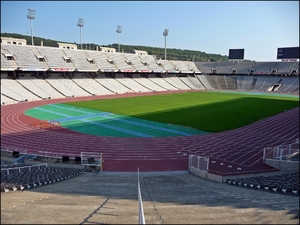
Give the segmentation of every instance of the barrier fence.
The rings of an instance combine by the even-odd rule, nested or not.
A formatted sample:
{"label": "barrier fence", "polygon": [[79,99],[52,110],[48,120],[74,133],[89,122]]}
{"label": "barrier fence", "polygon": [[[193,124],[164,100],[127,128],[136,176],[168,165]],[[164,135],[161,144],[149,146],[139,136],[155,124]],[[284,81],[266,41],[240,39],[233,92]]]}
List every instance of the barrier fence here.
{"label": "barrier fence", "polygon": [[138,169],[138,208],[139,212],[138,223],[141,224],[146,224],[145,221],[144,213],[143,209],[143,205],[142,200],[140,188],[139,173],[139,167]]}
{"label": "barrier fence", "polygon": [[37,167],[38,167],[39,170],[41,166],[45,166],[46,168],[48,167],[47,163],[41,163],[43,164],[28,166],[15,167],[5,168],[1,168],[1,173],[5,171],[6,171],[7,175],[9,175],[11,170],[18,170],[19,174],[21,171],[21,170],[26,169],[28,169],[28,171],[31,171],[32,168]]}
{"label": "barrier fence", "polygon": [[285,160],[289,160],[289,158],[298,153],[299,153],[299,139],[297,139],[294,143],[287,145],[283,145],[279,146],[271,147],[264,148],[263,153],[263,158],[264,160],[268,159],[273,160],[280,160],[278,161]]}
{"label": "barrier fence", "polygon": [[3,146],[1,146],[1,154],[6,152],[7,155],[12,153],[13,157],[15,152],[16,156],[14,157],[18,157],[26,155],[33,155],[52,159],[57,160],[61,159],[63,161],[61,162],[66,162],[70,160],[71,158],[74,159],[75,163],[78,163],[82,165],[91,166],[95,166],[101,168],[101,172],[102,171],[104,159],[103,161],[103,155],[102,153],[92,152],[82,152],[79,154],[75,154],[61,153],[46,151],[32,151],[25,149],[18,148],[14,148]]}
{"label": "barrier fence", "polygon": [[209,169],[209,157],[206,157],[192,154],[190,155],[189,156],[189,170],[191,170],[191,168],[192,168],[204,171],[208,171]]}

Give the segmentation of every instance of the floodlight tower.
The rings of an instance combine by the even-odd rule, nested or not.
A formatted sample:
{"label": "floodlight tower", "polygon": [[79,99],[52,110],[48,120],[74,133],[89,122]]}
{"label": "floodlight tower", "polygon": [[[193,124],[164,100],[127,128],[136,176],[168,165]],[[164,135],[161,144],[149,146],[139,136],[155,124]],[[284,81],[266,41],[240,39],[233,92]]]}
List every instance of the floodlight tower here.
{"label": "floodlight tower", "polygon": [[119,36],[122,31],[122,26],[119,26],[118,24],[116,32],[118,33],[118,52],[120,52],[120,45],[119,40]]}
{"label": "floodlight tower", "polygon": [[34,45],[33,38],[33,31],[32,24],[32,20],[35,19],[36,10],[28,9],[28,13],[27,18],[30,19],[31,33],[32,41],[32,45]]}
{"label": "floodlight tower", "polygon": [[165,29],[163,33],[163,36],[165,36],[165,61],[167,59],[166,52],[166,38],[168,35],[169,29]]}
{"label": "floodlight tower", "polygon": [[80,28],[80,39],[81,51],[82,49],[82,34],[81,29],[84,25],[84,19],[80,18],[78,20],[77,26],[81,27]]}

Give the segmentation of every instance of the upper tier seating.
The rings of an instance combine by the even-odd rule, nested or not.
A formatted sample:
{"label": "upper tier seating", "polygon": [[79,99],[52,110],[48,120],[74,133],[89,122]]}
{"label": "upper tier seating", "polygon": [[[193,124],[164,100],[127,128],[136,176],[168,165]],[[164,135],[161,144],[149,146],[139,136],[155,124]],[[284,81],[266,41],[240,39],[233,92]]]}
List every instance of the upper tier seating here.
{"label": "upper tier seating", "polygon": [[46,70],[48,65],[38,59],[39,54],[36,50],[36,49],[31,46],[21,46],[6,44],[1,44],[2,49],[6,49],[7,52],[14,56],[14,61],[19,68],[22,69],[29,70],[33,70],[37,69]]}
{"label": "upper tier seating", "polygon": [[140,55],[132,54],[128,54],[124,53],[124,57],[129,61],[130,61],[134,68],[140,72],[151,72],[151,70],[147,65],[147,63],[142,60],[139,56]]}
{"label": "upper tier seating", "polygon": [[113,60],[113,61],[115,65],[121,72],[125,71],[129,72],[133,72],[137,70],[134,66],[135,65],[132,65],[130,60],[127,60],[124,56],[124,54],[120,53],[106,53],[109,59]]}
{"label": "upper tier seating", "polygon": [[127,53],[121,53],[105,52],[90,50],[86,50],[64,49],[52,47],[34,46],[24,45],[26,46],[6,44],[1,44],[1,71],[56,71],[63,72],[67,71],[94,72],[130,72],[157,73],[206,74],[237,74],[242,75],[253,74],[276,74],[299,75],[299,62],[257,62],[253,61],[229,62],[196,62],[176,60],[166,60],[158,59],[152,55],[139,55]]}
{"label": "upper tier seating", "polygon": [[156,62],[155,58],[151,55],[140,55],[140,59],[141,58],[143,62],[146,62],[149,68],[154,72],[158,71],[156,72],[165,72],[165,69],[161,66],[159,66]]}
{"label": "upper tier seating", "polygon": [[15,70],[17,68],[16,65],[12,64],[14,63],[12,59],[13,55],[9,54],[8,54],[3,50],[1,48],[1,71],[4,70]]}
{"label": "upper tier seating", "polygon": [[73,63],[72,64],[72,59],[68,58],[62,49],[51,47],[45,47],[37,46],[35,47],[40,54],[41,55],[47,56],[47,60],[46,62],[49,68],[54,70],[56,69],[67,68],[67,69],[72,71],[75,70],[75,67]]}
{"label": "upper tier seating", "polygon": [[[98,68],[92,63],[94,63],[93,59],[88,56],[86,52],[91,52],[89,51],[81,51],[69,49],[64,49],[63,51],[67,57],[71,58],[74,65],[78,70],[79,71],[98,71]],[[91,61],[88,61],[89,60]]]}
{"label": "upper tier seating", "polygon": [[169,61],[173,66],[178,68],[178,70],[182,73],[191,73],[193,72],[191,67],[191,69],[189,69],[189,67],[185,62],[177,60],[169,60]]}
{"label": "upper tier seating", "polygon": [[114,61],[110,61],[106,53],[105,52],[95,51],[87,51],[86,53],[90,58],[94,60],[95,65],[102,71],[113,71],[117,72],[118,70],[118,69],[113,62]]}

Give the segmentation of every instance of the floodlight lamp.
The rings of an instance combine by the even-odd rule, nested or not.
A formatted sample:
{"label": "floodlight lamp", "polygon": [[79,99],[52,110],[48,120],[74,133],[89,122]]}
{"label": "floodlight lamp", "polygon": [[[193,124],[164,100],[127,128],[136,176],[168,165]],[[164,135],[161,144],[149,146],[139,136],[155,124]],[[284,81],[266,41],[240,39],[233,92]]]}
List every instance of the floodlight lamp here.
{"label": "floodlight lamp", "polygon": [[116,32],[119,33],[123,32],[122,31],[122,26],[119,26],[118,24]]}
{"label": "floodlight lamp", "polygon": [[164,36],[168,36],[169,29],[165,29],[163,33]]}
{"label": "floodlight lamp", "polygon": [[28,9],[28,13],[27,18],[30,19],[35,19],[36,10]]}
{"label": "floodlight lamp", "polygon": [[77,26],[82,27],[83,27],[84,23],[84,19],[83,18],[79,18],[78,21]]}

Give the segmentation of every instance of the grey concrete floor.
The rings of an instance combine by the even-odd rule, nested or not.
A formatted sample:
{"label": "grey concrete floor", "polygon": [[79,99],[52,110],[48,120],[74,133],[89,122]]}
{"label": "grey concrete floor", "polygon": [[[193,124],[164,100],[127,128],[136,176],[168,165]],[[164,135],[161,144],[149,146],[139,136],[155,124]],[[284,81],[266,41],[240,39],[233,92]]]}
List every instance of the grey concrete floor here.
{"label": "grey concrete floor", "polygon": [[[279,194],[228,185],[223,183],[217,183],[198,177],[187,172],[167,172],[163,173],[140,173],[140,183],[146,224],[299,224],[299,197]],[[106,172],[96,173],[89,173],[85,172],[79,176],[53,184],[36,187],[29,190],[1,193],[1,224],[138,224],[138,218],[137,173],[110,173]]]}

